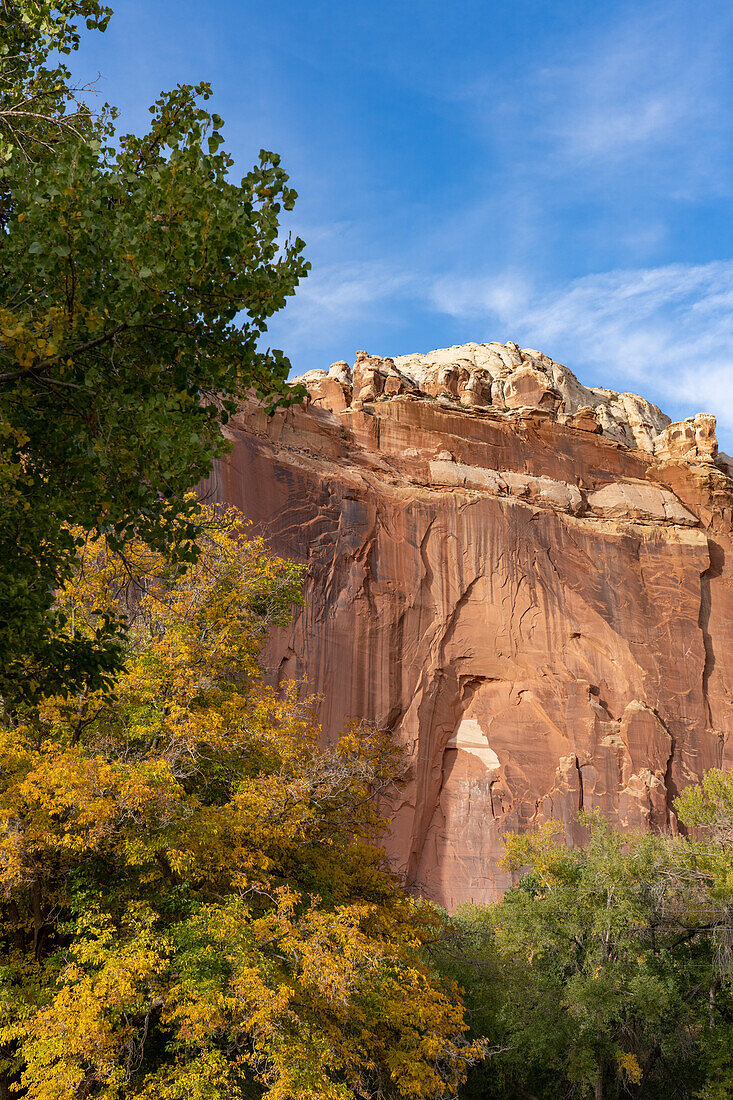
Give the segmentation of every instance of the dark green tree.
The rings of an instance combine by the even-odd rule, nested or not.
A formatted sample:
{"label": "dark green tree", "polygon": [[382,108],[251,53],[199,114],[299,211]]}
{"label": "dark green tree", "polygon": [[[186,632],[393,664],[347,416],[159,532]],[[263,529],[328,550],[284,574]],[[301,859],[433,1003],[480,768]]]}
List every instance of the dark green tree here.
{"label": "dark green tree", "polygon": [[524,875],[496,906],[468,909],[458,914],[438,952],[440,969],[464,987],[473,1034],[486,1037],[496,1056],[475,1070],[464,1095],[466,1099],[524,1097],[528,1100],[569,1100],[573,1098],[663,1100],[731,1095],[712,1086],[721,1079],[730,1085],[730,1060],[726,1047],[730,1038],[731,990],[717,969],[714,930],[719,926],[719,910],[711,894],[712,878],[701,866],[697,846],[682,838],[624,834],[597,817],[587,817],[588,841],[584,848],[571,850],[560,842],[553,825],[536,833],[509,837],[507,864]]}
{"label": "dark green tree", "polygon": [[700,1100],[725,1100],[733,1094],[733,1005],[730,991],[733,984],[733,775],[714,769],[706,773],[701,784],[684,790],[675,803],[681,821],[694,833],[693,849],[697,872],[709,885],[709,894],[706,907],[709,937],[713,955],[713,965],[708,984],[708,1012],[703,1057],[702,1087],[699,1092]]}
{"label": "dark green tree", "polygon": [[94,0],[71,0],[60,5],[0,0],[3,52],[0,56],[0,155],[2,159],[0,278],[0,485],[4,502],[0,523],[0,694],[9,702],[99,685],[119,668],[121,622],[101,619],[97,637],[89,639],[71,632],[54,602],[76,555],[69,523],[105,537],[120,554],[132,536],[184,562],[195,555],[195,503],[185,496],[226,449],[222,428],[243,394],[253,391],[273,407],[299,397],[285,385],[290,364],[281,352],[261,349],[267,323],[307,273],[302,240],[282,240],[281,213],[292,208],[296,197],[275,153],[261,152],[258,164],[238,183],[231,180],[232,158],[222,149],[222,118],[204,109],[210,87],[181,85],[154,103],[148,133],[114,137],[114,112],[105,107],[96,116],[81,103],[65,66],[48,64],[52,49],[68,52],[78,45],[78,21],[103,30],[111,13]]}

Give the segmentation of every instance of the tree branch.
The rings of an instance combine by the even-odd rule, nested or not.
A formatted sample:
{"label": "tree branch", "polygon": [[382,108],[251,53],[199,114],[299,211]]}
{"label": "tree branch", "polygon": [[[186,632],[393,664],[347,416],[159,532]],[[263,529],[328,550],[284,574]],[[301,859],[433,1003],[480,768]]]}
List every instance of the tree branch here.
{"label": "tree branch", "polygon": [[38,360],[31,366],[15,371],[0,375],[0,384],[10,382],[44,373],[49,370],[62,359],[82,354],[111,340],[122,331],[129,327],[128,322],[122,322],[109,332],[72,350],[61,353],[44,360]]}

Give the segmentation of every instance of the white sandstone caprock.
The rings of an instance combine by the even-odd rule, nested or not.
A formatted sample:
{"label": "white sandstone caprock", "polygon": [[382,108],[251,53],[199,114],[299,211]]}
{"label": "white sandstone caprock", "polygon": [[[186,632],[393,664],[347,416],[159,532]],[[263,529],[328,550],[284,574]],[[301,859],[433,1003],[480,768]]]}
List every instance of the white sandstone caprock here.
{"label": "white sandstone caprock", "polygon": [[307,386],[312,402],[337,412],[378,400],[407,395],[437,399],[441,404],[477,409],[490,408],[498,413],[515,414],[518,409],[542,410],[542,414],[574,429],[601,434],[627,447],[653,455],[662,461],[716,462],[715,418],[705,413],[674,424],[656,405],[637,395],[582,385],[571,370],[535,349],[520,349],[516,342],[473,343],[391,358],[370,355],[359,350],[353,370],[343,361],[333,364],[327,372],[313,370],[294,380]]}

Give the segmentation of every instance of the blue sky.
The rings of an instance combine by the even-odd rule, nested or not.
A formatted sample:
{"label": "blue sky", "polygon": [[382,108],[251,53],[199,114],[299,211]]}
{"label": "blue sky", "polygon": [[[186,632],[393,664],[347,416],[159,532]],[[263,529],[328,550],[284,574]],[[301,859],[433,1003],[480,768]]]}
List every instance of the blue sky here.
{"label": "blue sky", "polygon": [[287,352],[297,372],[352,358],[357,348],[392,356],[470,341],[510,340],[545,351],[574,370],[583,382],[642,392],[675,417],[706,410],[718,414],[720,446],[733,453],[733,13],[730,2],[663,2],[419,0],[243,0],[118,0],[108,32],[87,36],[74,70],[85,78],[101,73],[100,93],[121,108],[123,128],[140,129],[147,124],[147,107],[161,90],[181,81],[211,80],[230,152],[244,172],[262,147],[278,150],[300,197],[288,226],[306,240],[313,272],[271,327],[271,343]]}

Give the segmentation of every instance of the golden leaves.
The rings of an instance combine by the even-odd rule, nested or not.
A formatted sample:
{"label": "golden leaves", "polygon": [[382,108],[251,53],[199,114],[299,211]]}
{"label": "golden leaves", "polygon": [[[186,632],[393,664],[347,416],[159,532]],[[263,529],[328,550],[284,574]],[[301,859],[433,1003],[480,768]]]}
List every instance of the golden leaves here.
{"label": "golden leaves", "polygon": [[453,994],[438,984],[421,960],[420,947],[430,930],[428,910],[404,897],[376,842],[383,825],[373,796],[398,773],[398,759],[387,735],[352,726],[331,749],[319,749],[319,730],[295,683],[276,693],[264,686],[257,658],[267,626],[284,622],[299,594],[300,570],[271,556],[261,540],[252,538],[237,513],[202,510],[200,538],[206,552],[183,572],[139,543],[127,547],[123,557],[77,530],[78,569],[60,598],[70,633],[92,634],[102,616],[123,614],[129,622],[127,666],[111,691],[48,699],[15,728],[0,729],[0,887],[18,910],[9,932],[26,943],[7,971],[16,1002],[4,1023],[30,1100],[58,1100],[90,1090],[105,1100],[180,1100],[246,1097],[258,1081],[270,1100],[343,1100],[381,1088],[414,1099],[453,1095],[475,1050],[464,1043],[462,1011]]}
{"label": "golden leaves", "polygon": [[635,1085],[639,1085],[643,1077],[643,1073],[636,1057],[633,1053],[627,1052],[620,1049],[616,1051],[615,1058],[619,1069],[628,1082]]}

